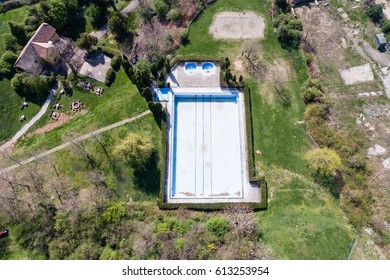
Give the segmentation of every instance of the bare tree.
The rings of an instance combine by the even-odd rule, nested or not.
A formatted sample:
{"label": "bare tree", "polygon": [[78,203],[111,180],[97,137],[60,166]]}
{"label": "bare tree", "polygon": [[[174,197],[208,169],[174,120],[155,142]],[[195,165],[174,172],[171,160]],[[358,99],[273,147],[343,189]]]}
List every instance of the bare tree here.
{"label": "bare tree", "polygon": [[245,44],[241,54],[248,62],[250,66],[251,73],[255,75],[254,76],[260,77],[264,77],[266,70],[265,66],[262,62],[259,55],[260,51],[260,47],[256,40],[252,40],[250,41],[249,41]]}

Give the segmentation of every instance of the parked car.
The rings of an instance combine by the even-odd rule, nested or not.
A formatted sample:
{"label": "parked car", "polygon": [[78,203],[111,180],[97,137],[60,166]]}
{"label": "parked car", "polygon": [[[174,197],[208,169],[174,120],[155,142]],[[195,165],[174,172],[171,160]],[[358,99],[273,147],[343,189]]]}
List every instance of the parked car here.
{"label": "parked car", "polygon": [[2,230],[4,231],[0,231],[0,238],[2,238],[8,236],[9,232],[8,230]]}

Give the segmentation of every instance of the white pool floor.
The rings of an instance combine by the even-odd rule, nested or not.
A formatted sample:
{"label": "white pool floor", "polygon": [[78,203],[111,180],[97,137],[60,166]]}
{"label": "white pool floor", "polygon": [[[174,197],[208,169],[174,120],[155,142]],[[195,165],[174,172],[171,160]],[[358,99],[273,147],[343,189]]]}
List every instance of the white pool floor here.
{"label": "white pool floor", "polygon": [[193,97],[177,97],[175,113],[175,129],[173,145],[173,156],[171,192],[171,198],[243,198],[243,174],[240,138],[240,118],[238,102],[235,98],[212,97],[208,95],[198,95]]}

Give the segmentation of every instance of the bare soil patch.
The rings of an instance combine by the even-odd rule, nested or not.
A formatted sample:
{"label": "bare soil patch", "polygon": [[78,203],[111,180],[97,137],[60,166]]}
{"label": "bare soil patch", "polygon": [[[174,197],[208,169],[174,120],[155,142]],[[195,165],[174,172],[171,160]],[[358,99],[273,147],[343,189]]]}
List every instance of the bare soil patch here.
{"label": "bare soil patch", "polygon": [[61,113],[60,116],[60,118],[56,121],[52,120],[44,126],[40,128],[37,129],[29,134],[29,136],[31,135],[35,135],[42,134],[46,132],[50,131],[62,125],[72,119],[74,116],[63,114],[65,113]]}
{"label": "bare soil patch", "polygon": [[327,61],[328,64],[332,64],[341,69],[346,68],[344,60],[344,50],[342,46],[342,38],[346,37],[345,31],[339,22],[332,17],[327,11],[327,10],[320,7],[314,7],[310,8],[303,6],[295,10],[303,24],[304,33],[307,34],[311,44],[314,46],[316,55],[318,56],[320,61]]}
{"label": "bare soil patch", "polygon": [[374,80],[374,76],[371,67],[369,63],[360,66],[354,67],[353,67],[349,69],[341,70],[340,73],[346,85],[351,85],[365,82],[369,82]]}
{"label": "bare soil patch", "polygon": [[210,32],[215,38],[220,39],[241,39],[260,38],[264,38],[264,33],[265,23],[263,17],[255,13],[251,12],[245,12],[241,13],[235,12],[222,12],[217,14],[213,23],[210,27]]}

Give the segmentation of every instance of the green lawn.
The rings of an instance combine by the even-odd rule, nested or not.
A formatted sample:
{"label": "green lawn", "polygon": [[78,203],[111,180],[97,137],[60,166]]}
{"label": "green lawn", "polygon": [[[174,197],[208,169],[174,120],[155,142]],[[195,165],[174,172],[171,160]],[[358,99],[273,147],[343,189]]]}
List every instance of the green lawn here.
{"label": "green lawn", "polygon": [[4,50],[4,44],[3,39],[1,35],[5,34],[6,33],[10,33],[8,22],[11,21],[19,23],[23,23],[24,20],[27,16],[29,6],[23,6],[23,7],[16,9],[11,10],[6,12],[7,13],[0,13],[0,55]]}
{"label": "green lawn", "polygon": [[[134,86],[128,78],[122,68],[117,74],[115,82],[110,87],[106,87],[103,95],[99,97],[89,92],[73,87],[73,91],[71,96],[65,96],[59,101],[64,107],[61,112],[69,111],[69,106],[72,100],[79,100],[83,102],[86,112],[73,113],[74,117],[69,121],[63,125],[53,130],[43,134],[33,135],[18,142],[15,153],[20,155],[28,151],[28,153],[49,149],[62,143],[66,138],[76,134],[84,134],[90,131],[109,125],[113,123],[132,116],[147,109],[147,104]],[[104,86],[100,82],[94,81],[95,86]],[[40,121],[39,126],[44,125],[48,119]]]}
{"label": "green lawn", "polygon": [[0,78],[0,139],[0,143],[5,142],[7,139],[12,137],[26,122],[20,122],[18,116],[22,114],[26,116],[26,120],[29,121],[39,110],[41,105],[29,102],[29,106],[22,111],[19,107],[22,101],[22,97],[16,94],[11,88],[10,81],[4,78],[2,79]]}
{"label": "green lawn", "polygon": [[[286,61],[293,73],[291,80],[282,84],[290,97],[290,104],[286,105],[281,102],[270,81],[246,77],[245,81],[251,90],[254,142],[254,149],[260,149],[262,154],[256,157],[257,168],[266,173],[270,195],[270,206],[268,210],[259,214],[260,223],[263,233],[263,240],[276,253],[279,258],[292,259],[346,259],[352,244],[353,234],[341,209],[338,202],[327,191],[312,183],[307,168],[307,163],[304,157],[305,153],[313,147],[313,143],[305,131],[305,126],[302,122],[305,106],[300,95],[300,86],[308,77],[306,66],[299,51],[289,51],[282,49],[274,33],[268,10],[270,2],[249,0],[240,1],[217,1],[209,6],[190,27],[189,36],[190,43],[176,52],[181,56],[190,55],[200,55],[220,57],[229,57],[231,61],[240,56],[243,40],[214,40],[208,31],[210,25],[216,13],[225,10],[236,11],[253,10],[263,15],[266,23],[265,38],[259,41],[261,48],[263,61],[271,67],[276,59]],[[286,173],[291,174],[289,179],[281,179]]]}
{"label": "green lawn", "polygon": [[267,211],[259,213],[260,226],[263,232],[263,241],[271,246],[274,252],[282,259],[347,259],[352,246],[354,236],[354,232],[348,224],[344,214],[339,206],[339,202],[327,193],[323,188],[292,173],[287,173],[283,170],[278,168],[272,168],[267,173],[267,179],[270,191],[269,207]]}

